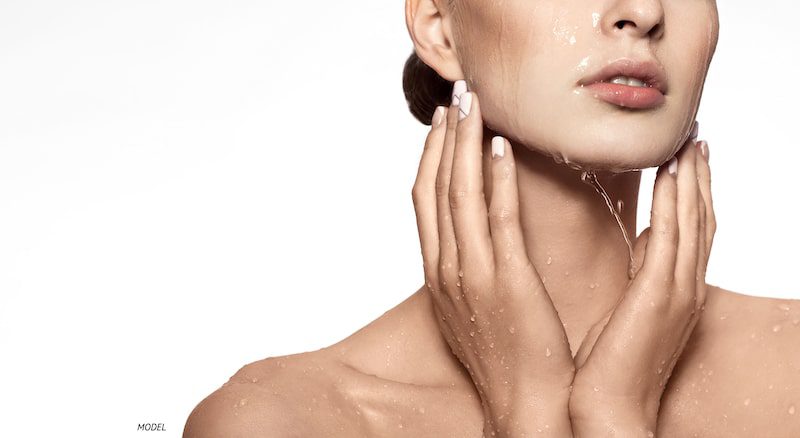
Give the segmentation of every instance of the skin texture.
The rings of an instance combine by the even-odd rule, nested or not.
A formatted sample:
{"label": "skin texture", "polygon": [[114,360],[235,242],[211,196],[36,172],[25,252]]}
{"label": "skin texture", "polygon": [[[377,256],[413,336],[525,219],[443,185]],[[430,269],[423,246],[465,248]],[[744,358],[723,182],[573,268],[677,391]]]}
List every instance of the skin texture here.
{"label": "skin texture", "polygon": [[[579,180],[579,172],[552,159],[557,154],[586,168],[612,170],[662,165],[685,144],[719,32],[715,5],[712,1],[646,0],[583,2],[505,0],[501,2],[408,0],[406,18],[418,55],[448,80],[465,79],[475,94],[470,118],[462,126],[452,106],[443,125],[429,133],[412,196],[418,218],[427,282],[405,301],[344,340],[318,351],[268,359],[246,365],[196,407],[186,424],[184,437],[255,436],[482,436],[493,415],[498,436],[518,436],[541,429],[546,436],[570,436],[550,421],[568,409],[593,436],[646,436],[648,428],[657,436],[700,437],[800,437],[800,301],[750,297],[702,282],[713,233],[709,167],[694,147],[680,149],[677,179],[658,172],[651,229],[636,240],[638,273],[633,281],[628,277],[628,252],[615,223],[593,189]],[[669,84],[666,103],[656,110],[629,111],[581,94],[574,84],[586,73],[573,69],[588,56],[587,72],[618,56],[655,56],[666,70]],[[462,242],[455,252],[440,243],[465,229],[480,237],[482,226],[493,229],[492,205],[514,206],[516,197],[519,232],[507,234],[503,245],[526,256],[536,275],[501,275],[473,269],[492,254],[499,237],[482,247]],[[474,290],[484,294],[485,315],[494,310],[486,299],[514,299],[527,310],[488,320],[479,336],[469,336],[470,322],[453,282],[453,273],[464,281],[493,279]],[[624,202],[622,216],[629,235],[634,234],[640,172],[613,173],[600,170],[597,176],[612,198]],[[531,394],[503,392],[503,385],[481,384],[511,377],[515,388],[532,388],[539,408],[531,413],[511,408],[510,418],[539,417],[530,430],[507,428],[500,416],[509,410],[487,408],[487,399],[515,406],[531,400]],[[564,356],[574,357],[577,372],[569,409],[565,408],[556,386],[544,384],[561,375],[548,359],[573,372]],[[466,180],[485,202],[473,202],[462,220],[485,219],[488,223],[469,222],[459,228],[450,193],[461,194]],[[488,354],[469,354],[470,348],[500,350],[517,360],[507,375]],[[490,138],[499,133],[511,141],[504,165],[492,160]],[[693,246],[667,239],[669,230],[694,230]],[[619,417],[619,412],[631,413],[630,399],[641,403],[641,421],[625,430],[632,416]],[[440,257],[472,267],[460,278]],[[462,143],[445,141],[447,129],[463,129]],[[670,278],[658,287],[642,286],[636,279]],[[508,279],[528,278],[515,294]],[[450,207],[453,234],[442,225]],[[547,293],[531,296],[538,281]],[[440,318],[448,310],[455,315],[446,322]],[[517,196],[508,181],[513,172]],[[659,299],[655,316],[648,307]],[[514,321],[514,335],[503,325]],[[426,245],[435,235],[440,242]]]}

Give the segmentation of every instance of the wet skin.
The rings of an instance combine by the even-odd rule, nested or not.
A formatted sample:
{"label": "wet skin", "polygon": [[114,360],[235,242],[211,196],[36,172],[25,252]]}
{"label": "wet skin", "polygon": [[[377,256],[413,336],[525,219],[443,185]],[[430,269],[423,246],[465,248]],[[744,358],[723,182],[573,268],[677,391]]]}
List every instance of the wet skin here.
{"label": "wet skin", "polygon": [[[224,436],[339,436],[343,437],[404,436],[408,437],[483,436],[484,414],[475,384],[440,332],[430,289],[425,285],[400,304],[344,340],[317,351],[261,360],[244,366],[229,381],[201,402],[186,421],[185,438]],[[658,413],[656,436],[745,437],[753,436],[796,437],[800,431],[800,315],[800,301],[745,296],[710,285],[697,323],[666,384]],[[577,353],[589,330],[566,329],[571,352]],[[598,319],[587,312],[570,327],[591,327]],[[547,262],[540,262],[536,269],[552,266]]]}
{"label": "wet skin", "polygon": [[[431,300],[423,287],[410,297],[346,339],[317,351],[265,359],[243,366],[229,381],[202,401],[188,418],[184,438],[235,436],[440,437],[482,437],[483,420],[478,394],[468,374],[452,353],[436,327]],[[662,400],[656,437],[798,437],[800,428],[800,301],[747,296],[709,285],[705,308],[670,378]]]}
{"label": "wet skin", "polygon": [[[407,1],[407,18],[417,54],[447,80],[466,78],[485,104],[485,121],[492,134],[503,133],[515,141],[519,175],[520,207],[529,258],[543,277],[565,331],[572,355],[578,352],[591,329],[617,301],[625,286],[628,252],[611,220],[603,203],[570,169],[532,151],[602,170],[652,167],[665,162],[681,146],[695,117],[707,69],[716,45],[718,21],[714,1],[643,1],[586,2],[553,0],[492,2],[463,0],[457,21],[437,2]],[[441,333],[430,290],[424,285],[403,302],[346,339],[318,351],[266,359],[246,365],[196,407],[186,424],[185,438],[230,436],[481,437],[484,429],[484,413],[474,381]],[[709,285],[697,322],[666,384],[658,413],[656,437],[800,437],[800,303],[796,301],[747,296]],[[665,106],[656,112],[624,112],[598,101],[574,84],[585,74],[613,58],[622,56],[657,57],[666,69],[670,85]],[[639,177],[630,173],[617,176],[599,175],[614,200],[624,201],[623,219],[630,235],[634,230]],[[587,255],[587,241],[593,242],[592,252]],[[635,335],[648,336],[649,329]]]}

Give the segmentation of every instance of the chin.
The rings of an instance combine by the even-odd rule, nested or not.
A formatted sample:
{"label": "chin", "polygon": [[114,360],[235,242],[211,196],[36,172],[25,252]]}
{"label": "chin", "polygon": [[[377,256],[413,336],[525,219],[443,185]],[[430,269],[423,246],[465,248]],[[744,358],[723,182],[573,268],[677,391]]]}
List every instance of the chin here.
{"label": "chin", "polygon": [[620,173],[640,170],[660,166],[674,156],[682,143],[681,139],[672,137],[666,138],[642,135],[629,130],[625,133],[606,130],[598,130],[593,133],[588,131],[584,132],[572,130],[572,135],[559,135],[555,138],[534,138],[520,139],[519,143],[528,149],[539,153],[557,162],[575,170]]}

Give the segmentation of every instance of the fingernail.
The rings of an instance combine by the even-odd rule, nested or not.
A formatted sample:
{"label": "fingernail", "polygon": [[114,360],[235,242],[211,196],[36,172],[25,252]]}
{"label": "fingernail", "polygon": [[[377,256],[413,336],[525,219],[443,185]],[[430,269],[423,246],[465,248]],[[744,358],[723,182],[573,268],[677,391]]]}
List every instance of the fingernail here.
{"label": "fingernail", "polygon": [[699,130],[699,123],[698,121],[694,121],[691,132],[689,137],[690,139],[694,139],[697,138]]}
{"label": "fingernail", "polygon": [[702,140],[698,142],[698,146],[702,155],[708,162],[709,158],[709,151],[707,142],[704,140]]}
{"label": "fingernail", "polygon": [[457,80],[454,84],[452,94],[452,105],[458,106],[460,103],[461,95],[467,91],[467,86],[466,81],[462,80]]}
{"label": "fingernail", "polygon": [[467,117],[470,113],[472,103],[472,99],[473,93],[469,92],[466,92],[461,95],[459,106],[459,121]]}
{"label": "fingernail", "polygon": [[669,162],[668,167],[668,173],[674,176],[677,175],[678,167],[678,162],[676,157],[673,157]]}
{"label": "fingernail", "polygon": [[505,141],[503,137],[499,136],[492,137],[491,147],[492,146],[492,159],[501,158],[504,156],[505,146]]}
{"label": "fingernail", "polygon": [[443,121],[445,112],[445,107],[443,106],[437,106],[433,114],[431,124],[433,128],[438,127],[441,123]]}

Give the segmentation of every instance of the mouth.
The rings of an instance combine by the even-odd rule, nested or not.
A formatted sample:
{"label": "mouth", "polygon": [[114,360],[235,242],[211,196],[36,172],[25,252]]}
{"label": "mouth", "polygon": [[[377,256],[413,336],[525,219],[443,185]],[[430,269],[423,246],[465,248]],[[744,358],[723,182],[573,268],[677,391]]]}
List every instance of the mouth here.
{"label": "mouth", "polygon": [[649,109],[657,107],[664,103],[667,90],[666,75],[662,66],[654,61],[650,60],[639,61],[627,58],[622,58],[605,66],[599,70],[579,81],[578,85],[592,90],[594,97],[619,106],[637,109]]}

